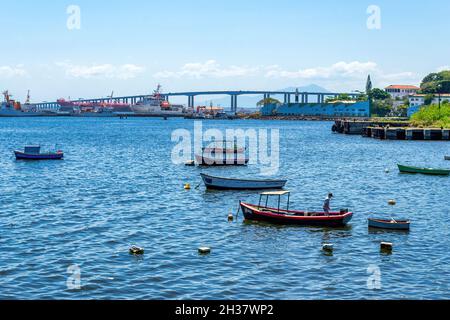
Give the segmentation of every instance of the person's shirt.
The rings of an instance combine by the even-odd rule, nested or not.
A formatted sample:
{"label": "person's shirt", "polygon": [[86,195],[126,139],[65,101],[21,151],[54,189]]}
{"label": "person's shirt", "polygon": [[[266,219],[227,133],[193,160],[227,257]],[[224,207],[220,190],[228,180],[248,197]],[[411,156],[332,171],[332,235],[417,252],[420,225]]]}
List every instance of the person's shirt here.
{"label": "person's shirt", "polygon": [[328,197],[327,197],[324,202],[324,206],[322,206],[326,209],[330,209],[330,200],[332,200]]}

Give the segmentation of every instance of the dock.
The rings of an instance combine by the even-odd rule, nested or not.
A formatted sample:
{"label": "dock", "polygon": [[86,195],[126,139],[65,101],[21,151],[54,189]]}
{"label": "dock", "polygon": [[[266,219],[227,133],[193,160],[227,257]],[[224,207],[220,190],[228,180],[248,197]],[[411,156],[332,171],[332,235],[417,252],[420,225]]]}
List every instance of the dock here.
{"label": "dock", "polygon": [[413,140],[446,141],[450,141],[450,129],[428,128],[401,128],[379,127],[368,127],[364,129],[363,136],[383,140]]}
{"label": "dock", "polygon": [[351,135],[363,135],[361,136],[382,140],[408,140],[441,141],[450,141],[450,129],[438,128],[418,128],[410,127],[410,123],[406,121],[373,121],[365,120],[361,121],[355,120],[337,120],[331,130],[336,133]]}
{"label": "dock", "polygon": [[336,120],[331,130],[336,133],[355,135],[365,135],[365,129],[369,127],[387,127],[404,128],[409,126],[409,122],[406,120],[391,121],[385,120],[376,121],[372,120],[345,120]]}

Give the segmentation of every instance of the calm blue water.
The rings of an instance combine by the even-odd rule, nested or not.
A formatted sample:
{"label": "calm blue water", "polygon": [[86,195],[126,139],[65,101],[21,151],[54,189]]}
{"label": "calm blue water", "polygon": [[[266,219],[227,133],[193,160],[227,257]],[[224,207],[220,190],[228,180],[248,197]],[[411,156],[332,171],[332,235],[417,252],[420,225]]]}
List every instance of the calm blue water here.
{"label": "calm blue water", "polygon": [[[40,119],[0,119],[0,299],[450,299],[449,238],[448,220],[449,216],[450,178],[398,174],[396,162],[443,167],[450,167],[443,159],[445,154],[450,154],[450,144],[443,142],[393,142],[330,134],[331,123],[305,122],[216,121],[203,123],[205,127],[228,128],[279,128],[281,137],[281,168],[278,176],[289,178],[288,189],[292,191],[292,208],[318,210],[329,190],[335,194],[334,208],[351,208],[356,214],[349,227],[337,230],[297,227],[280,227],[253,223],[227,222],[227,213],[236,212],[239,200],[258,201],[258,194],[253,192],[206,192],[203,186],[196,190],[201,170],[217,175],[256,177],[259,172],[258,166],[204,169],[173,165],[170,160],[172,131],[181,128],[192,130],[193,122],[189,120],[127,119],[83,119],[44,118]],[[52,146],[57,142],[66,153],[66,160],[54,162],[15,162],[12,151],[29,143]],[[409,218],[413,221],[411,233],[369,233],[366,220],[371,212]],[[68,267],[75,264],[81,267],[81,290],[69,290],[66,285]],[[381,289],[371,290],[367,285],[369,265],[378,267],[381,273]],[[382,255],[379,251],[380,240],[394,242],[393,255]],[[133,243],[145,247],[147,253],[140,258],[129,255],[128,249]],[[334,243],[335,251],[331,257],[321,251],[323,242]],[[198,256],[197,247],[212,246],[212,255]],[[399,202],[394,210],[386,204],[391,197]],[[183,189],[183,183],[192,183],[193,189],[189,191]]]}

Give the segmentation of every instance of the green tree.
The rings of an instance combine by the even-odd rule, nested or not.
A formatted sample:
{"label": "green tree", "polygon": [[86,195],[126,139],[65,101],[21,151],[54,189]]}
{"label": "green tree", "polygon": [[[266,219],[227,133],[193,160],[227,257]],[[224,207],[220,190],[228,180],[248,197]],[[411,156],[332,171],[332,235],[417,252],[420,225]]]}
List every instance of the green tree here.
{"label": "green tree", "polygon": [[423,80],[421,84],[421,93],[426,94],[433,94],[442,93],[440,94],[450,93],[450,70],[445,70],[447,71],[442,71],[438,73],[432,73],[426,76]]}
{"label": "green tree", "polygon": [[375,114],[381,117],[385,117],[386,116],[392,112],[392,101],[385,99],[387,100],[374,100],[372,104],[372,110],[373,114]]}
{"label": "green tree", "polygon": [[257,104],[257,106],[262,106],[274,104],[277,105],[282,103],[278,100],[270,97],[265,99],[260,100]]}
{"label": "green tree", "polygon": [[327,98],[326,101],[327,103],[331,103],[339,101],[352,101],[355,99],[350,96],[351,95],[345,94],[340,94],[336,97],[331,98]]}
{"label": "green tree", "polygon": [[434,98],[434,94],[427,94],[424,99],[424,105],[428,106],[432,104]]}
{"label": "green tree", "polygon": [[371,95],[372,99],[377,100],[386,100],[391,98],[390,94],[383,90],[378,88],[375,88],[371,90]]}

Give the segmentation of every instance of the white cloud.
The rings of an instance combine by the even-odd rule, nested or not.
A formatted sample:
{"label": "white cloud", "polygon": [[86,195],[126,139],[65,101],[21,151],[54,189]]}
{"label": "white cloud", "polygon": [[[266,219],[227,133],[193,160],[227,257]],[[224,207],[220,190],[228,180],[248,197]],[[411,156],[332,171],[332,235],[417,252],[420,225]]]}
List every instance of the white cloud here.
{"label": "white cloud", "polygon": [[214,60],[209,60],[203,63],[188,63],[181,67],[180,71],[163,71],[155,73],[154,76],[156,78],[179,78],[186,77],[200,79],[209,77],[214,78],[237,77],[249,76],[257,74],[260,68],[259,67],[237,66],[222,67],[221,65]]}
{"label": "white cloud", "polygon": [[442,66],[437,68],[437,72],[446,71],[450,70],[450,66]]}
{"label": "white cloud", "polygon": [[367,77],[367,74],[376,72],[377,68],[377,64],[373,62],[364,62],[354,61],[352,62],[339,62],[327,67],[318,67],[296,70],[298,71],[290,71],[281,69],[279,66],[271,66],[265,76],[269,78],[278,78],[301,79],[325,79],[346,77],[357,78],[364,76]]}
{"label": "white cloud", "polygon": [[94,78],[103,78],[120,79],[124,80],[134,78],[140,74],[145,71],[145,68],[137,65],[131,64],[126,64],[117,66],[110,64],[94,64],[89,66],[83,65],[74,65],[70,63],[64,62],[60,62],[55,64],[64,69],[66,74],[68,77],[89,79]]}
{"label": "white cloud", "polygon": [[268,67],[264,77],[276,79],[299,79],[313,81],[328,87],[329,88],[336,88],[340,90],[350,87],[363,87],[369,73],[372,76],[375,86],[384,87],[391,84],[416,84],[420,83],[420,78],[417,74],[410,72],[386,73],[374,62],[369,61],[367,62],[353,61],[351,62],[339,62],[327,67],[317,67],[302,69],[296,71],[284,70],[277,65]]}
{"label": "white cloud", "polygon": [[28,73],[25,69],[23,65],[17,65],[15,66],[0,66],[0,77],[3,78],[23,77],[28,75]]}

